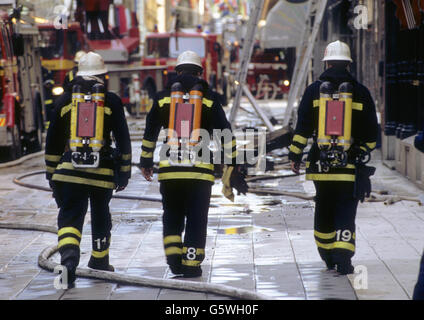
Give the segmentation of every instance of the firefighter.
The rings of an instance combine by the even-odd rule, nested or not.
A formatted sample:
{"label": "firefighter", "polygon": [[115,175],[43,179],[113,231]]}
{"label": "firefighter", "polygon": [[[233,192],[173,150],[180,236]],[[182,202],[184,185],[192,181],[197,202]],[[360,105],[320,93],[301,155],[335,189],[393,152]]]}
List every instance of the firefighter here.
{"label": "firefighter", "polygon": [[375,168],[364,165],[370,158],[370,153],[376,146],[378,127],[374,102],[367,88],[358,82],[348,71],[349,66],[352,61],[348,45],[340,41],[329,43],[325,51],[324,58],[326,69],[316,81],[306,88],[298,109],[298,120],[289,154],[292,170],[298,174],[304,148],[305,148],[309,137],[313,137],[313,143],[308,154],[306,165],[306,179],[314,182],[316,193],[315,201],[314,236],[319,253],[328,269],[335,269],[341,274],[350,274],[354,270],[351,260],[355,252],[355,218],[359,199],[361,203],[371,190],[370,177],[374,172]]}
{"label": "firefighter", "polygon": [[68,92],[72,92],[72,82],[75,78],[76,75],[78,71],[78,64],[80,60],[86,53],[87,52],[80,50],[82,51],[78,51],[75,56],[74,59],[75,66],[71,70],[67,72],[63,85],[63,87],[64,91]]}
{"label": "firefighter", "polygon": [[[177,76],[169,83],[164,91],[158,93],[155,99],[151,110],[147,115],[145,132],[142,144],[142,151],[140,162],[142,174],[147,181],[152,181],[153,173],[153,155],[161,128],[167,129],[168,135],[162,147],[158,178],[162,197],[163,211],[163,241],[167,263],[174,274],[188,278],[202,276],[201,264],[205,257],[205,249],[207,230],[208,213],[212,186],[214,182],[214,165],[212,160],[191,161],[181,156],[183,147],[179,144],[178,128],[183,122],[178,122],[179,117],[184,117],[182,110],[188,106],[188,110],[193,110],[194,118],[189,115],[188,127],[205,129],[210,137],[214,129],[226,130],[230,137],[221,144],[225,148],[224,159],[233,173],[233,187],[244,194],[247,190],[247,186],[239,169],[235,168],[237,152],[236,147],[236,141],[231,131],[231,127],[220,104],[218,95],[209,89],[208,83],[200,78],[203,71],[200,57],[192,51],[185,51],[178,56],[176,67]],[[172,159],[170,145],[175,146],[178,151],[178,157]],[[183,103],[184,97],[190,96],[189,104]],[[176,129],[177,139],[172,133],[170,129]],[[190,141],[196,141],[192,130]],[[181,236],[185,230],[184,240]]]}
{"label": "firefighter", "polygon": [[[107,91],[104,85],[107,70],[101,56],[93,52],[89,52],[79,61],[79,70],[74,81],[73,93],[66,92],[55,102],[55,117],[51,123],[47,135],[45,160],[47,168],[47,178],[53,190],[53,194],[59,207],[58,222],[58,246],[61,257],[61,263],[68,270],[68,284],[72,286],[75,280],[75,270],[79,263],[81,235],[89,200],[91,211],[92,252],[88,266],[94,269],[113,271],[114,267],[109,264],[109,249],[111,238],[111,216],[109,210],[109,204],[114,188],[117,192],[124,190],[131,175],[131,146],[128,128],[121,99],[113,93]],[[112,148],[112,134],[116,148]]]}

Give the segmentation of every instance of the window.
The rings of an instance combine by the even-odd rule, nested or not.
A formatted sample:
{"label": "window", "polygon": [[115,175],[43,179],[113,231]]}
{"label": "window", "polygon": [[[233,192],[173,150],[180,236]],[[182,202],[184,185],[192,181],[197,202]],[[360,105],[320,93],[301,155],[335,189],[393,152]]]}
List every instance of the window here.
{"label": "window", "polygon": [[[173,58],[177,58],[179,54],[186,50],[190,50],[196,52],[201,58],[205,57],[205,42],[204,38],[200,37],[180,37],[176,38],[171,36],[169,43],[169,57]],[[178,39],[178,41],[175,40]]]}

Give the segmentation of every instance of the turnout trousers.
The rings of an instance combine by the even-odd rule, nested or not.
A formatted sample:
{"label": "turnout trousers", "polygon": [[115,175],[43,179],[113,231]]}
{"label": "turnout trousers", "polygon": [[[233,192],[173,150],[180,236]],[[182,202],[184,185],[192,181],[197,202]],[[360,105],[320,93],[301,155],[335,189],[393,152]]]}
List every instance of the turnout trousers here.
{"label": "turnout trousers", "polygon": [[[205,248],[207,231],[208,215],[211,193],[212,184],[207,181],[193,180],[182,180],[177,180],[161,181],[160,188],[164,213],[163,214],[163,237],[165,253],[168,265],[170,266],[173,273],[194,274],[201,270],[200,265],[205,257]],[[184,231],[184,242],[181,236]]]}
{"label": "turnout trousers", "polygon": [[353,256],[355,252],[355,220],[358,200],[353,197],[353,187],[354,183],[341,181],[314,181],[316,189],[314,227],[314,235],[319,253],[322,259],[331,270],[336,265],[350,265]]}
{"label": "turnout trousers", "polygon": [[109,208],[109,203],[112,197],[112,189],[103,188],[79,184],[60,182],[55,182],[56,200],[60,208],[58,218],[58,246],[61,257],[61,264],[66,266],[69,269],[74,269],[78,266],[80,257],[80,244],[85,216],[90,202],[91,216],[92,252],[90,259],[89,266],[96,269],[105,269],[109,264],[109,251],[112,223]]}

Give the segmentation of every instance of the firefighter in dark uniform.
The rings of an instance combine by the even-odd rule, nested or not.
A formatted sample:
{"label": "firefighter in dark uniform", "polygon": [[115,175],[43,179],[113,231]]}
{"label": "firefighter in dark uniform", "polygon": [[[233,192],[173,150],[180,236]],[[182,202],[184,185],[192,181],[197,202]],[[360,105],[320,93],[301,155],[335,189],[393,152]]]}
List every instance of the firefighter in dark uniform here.
{"label": "firefighter in dark uniform", "polygon": [[[163,207],[163,237],[165,253],[168,265],[173,273],[185,277],[197,277],[202,275],[201,264],[205,257],[205,249],[207,230],[208,213],[212,186],[214,182],[214,161],[206,162],[199,161],[191,166],[184,166],[182,162],[173,161],[167,155],[163,156],[170,141],[168,137],[161,150],[161,157],[158,177]],[[228,129],[231,137],[223,144],[224,150],[224,158],[234,171],[234,180],[242,176],[238,169],[234,167],[237,155],[236,142],[219,100],[218,94],[210,90],[206,81],[199,79],[203,71],[200,57],[192,51],[185,51],[178,57],[176,66],[177,76],[169,83],[164,91],[158,93],[151,110],[147,116],[145,133],[142,143],[142,152],[140,162],[142,173],[146,180],[152,181],[153,173],[153,155],[161,128],[168,129],[172,128],[176,118],[171,118],[174,113],[172,108],[175,84],[182,95],[188,93],[192,94],[194,88],[200,88],[197,95],[201,96],[200,100],[201,114],[201,123],[200,128],[207,130],[208,135],[212,135],[214,129]],[[243,178],[240,183],[233,186],[240,192],[246,193],[247,187],[242,184]],[[182,232],[186,232],[182,240]]]}
{"label": "firefighter in dark uniform", "polygon": [[[316,193],[315,202],[314,235],[319,254],[329,269],[335,269],[341,274],[348,274],[354,271],[351,260],[355,252],[355,218],[359,199],[363,201],[365,196],[370,194],[371,188],[369,176],[374,173],[375,168],[364,165],[370,157],[370,153],[376,146],[378,127],[375,106],[372,98],[367,88],[361,84],[348,72],[347,68],[352,61],[349,47],[344,42],[336,41],[327,46],[323,60],[326,64],[326,69],[319,79],[306,88],[298,109],[298,119],[292,144],[289,149],[289,156],[293,172],[298,173],[304,149],[309,138],[313,137],[313,142],[307,158],[306,167],[306,179],[314,182]],[[330,153],[324,147],[320,147],[320,126],[325,126],[320,117],[321,103],[321,97],[334,97],[341,100],[343,96],[350,97],[351,115],[351,120],[343,125],[347,131],[350,126],[351,139],[347,139],[349,148],[339,154],[342,160],[329,160]],[[334,88],[351,88],[347,89],[335,90],[339,95],[326,95],[324,91],[329,87]],[[325,122],[326,130],[330,129],[331,122]],[[341,143],[345,141],[336,139],[331,143]],[[337,119],[337,113],[333,113],[332,120]],[[330,110],[330,103],[326,110]],[[349,90],[348,94],[342,93]]]}
{"label": "firefighter in dark uniform", "polygon": [[[89,268],[111,271],[115,270],[109,263],[109,249],[111,238],[111,218],[109,206],[113,190],[119,191],[124,190],[131,175],[131,146],[128,128],[121,100],[116,94],[107,91],[104,84],[107,71],[101,56],[90,51],[80,60],[78,73],[74,82],[73,93],[65,92],[55,104],[55,117],[50,125],[47,135],[45,160],[47,168],[47,177],[59,208],[58,223],[58,246],[61,257],[61,264],[68,269],[68,284],[72,285],[75,279],[75,270],[79,263],[80,255],[80,243],[85,216],[90,199],[92,240],[92,253],[88,264]],[[116,148],[112,148],[112,139],[114,140]],[[92,123],[92,127],[87,127],[87,123]]]}
{"label": "firefighter in dark uniform", "polygon": [[75,66],[69,71],[66,73],[64,81],[63,86],[64,91],[68,92],[72,92],[72,88],[73,84],[72,82],[75,78],[78,71],[78,66],[80,59],[87,53],[83,51],[78,51],[75,56],[74,59]]}

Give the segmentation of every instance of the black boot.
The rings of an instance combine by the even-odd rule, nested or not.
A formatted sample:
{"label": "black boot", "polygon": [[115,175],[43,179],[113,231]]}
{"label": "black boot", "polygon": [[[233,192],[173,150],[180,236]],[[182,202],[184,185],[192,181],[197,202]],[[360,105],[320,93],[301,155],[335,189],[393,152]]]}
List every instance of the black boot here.
{"label": "black boot", "polygon": [[101,258],[96,258],[92,256],[91,256],[89,261],[88,263],[88,267],[92,269],[107,271],[114,272],[114,268],[113,266],[109,264],[109,257],[107,254],[105,257]]}
{"label": "black boot", "polygon": [[341,275],[345,275],[354,273],[354,268],[350,261],[348,262],[344,262],[340,264],[337,264],[337,272]]}
{"label": "black boot", "polygon": [[189,278],[200,277],[202,274],[202,270],[200,266],[194,267],[188,266],[184,266],[183,264],[182,269],[183,277],[185,278]]}

